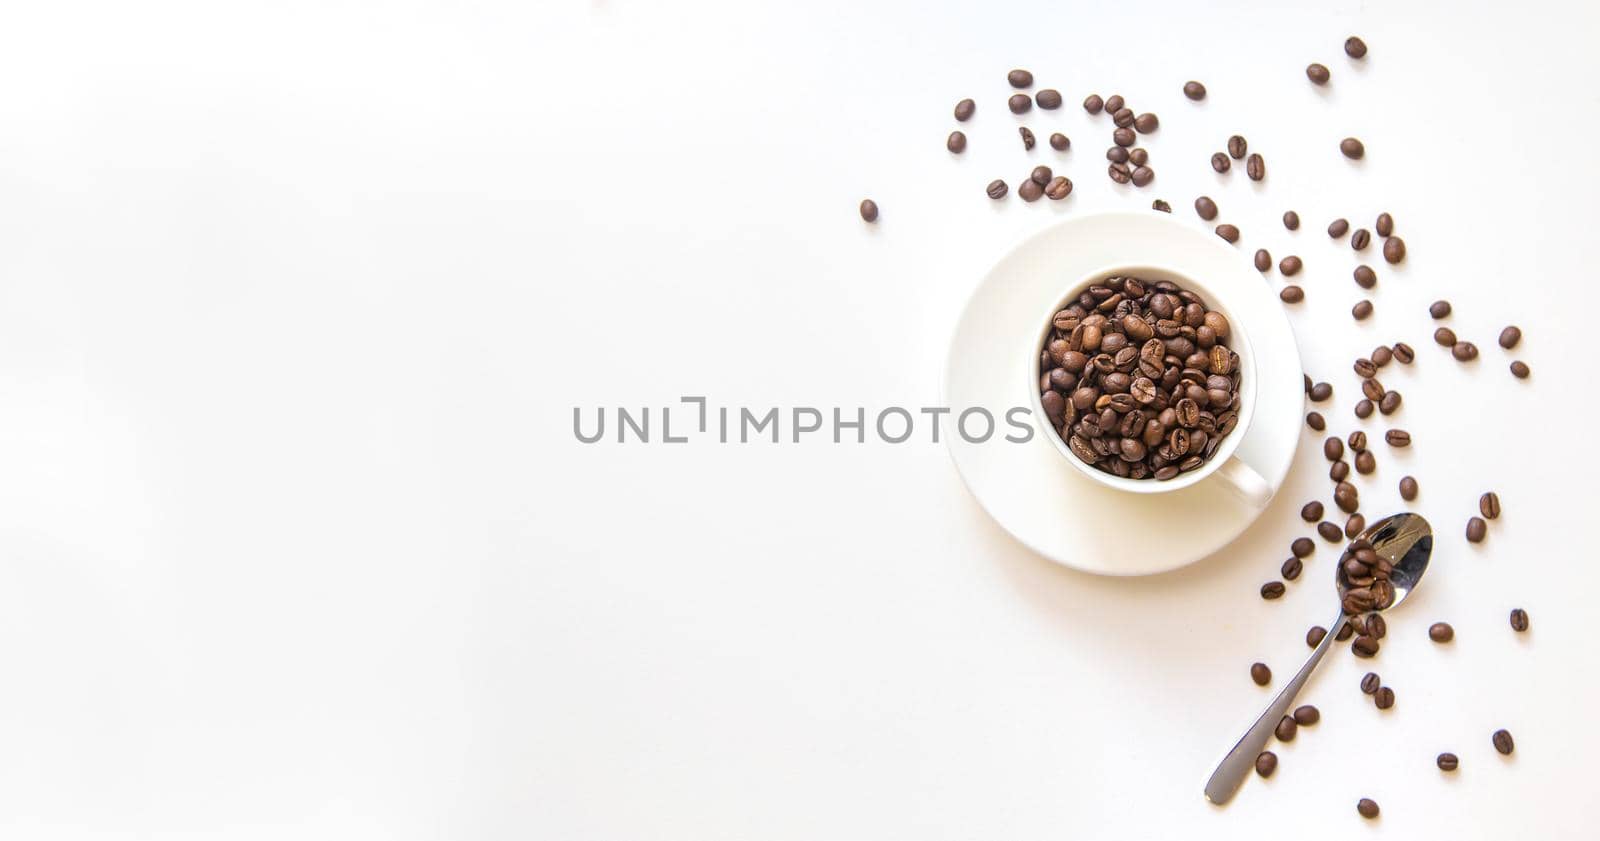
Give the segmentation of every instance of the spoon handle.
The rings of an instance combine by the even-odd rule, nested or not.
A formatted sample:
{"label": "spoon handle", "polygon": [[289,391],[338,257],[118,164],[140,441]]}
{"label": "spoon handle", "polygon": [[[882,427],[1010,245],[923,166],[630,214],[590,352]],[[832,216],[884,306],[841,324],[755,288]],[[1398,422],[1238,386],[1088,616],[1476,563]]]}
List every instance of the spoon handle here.
{"label": "spoon handle", "polygon": [[1206,784],[1205,796],[1211,803],[1222,805],[1231,799],[1244,779],[1253,769],[1255,760],[1274,732],[1278,724],[1331,645],[1344,618],[1342,608],[1330,629],[1313,651],[1295,676],[1287,683],[1250,728],[1222,760]]}

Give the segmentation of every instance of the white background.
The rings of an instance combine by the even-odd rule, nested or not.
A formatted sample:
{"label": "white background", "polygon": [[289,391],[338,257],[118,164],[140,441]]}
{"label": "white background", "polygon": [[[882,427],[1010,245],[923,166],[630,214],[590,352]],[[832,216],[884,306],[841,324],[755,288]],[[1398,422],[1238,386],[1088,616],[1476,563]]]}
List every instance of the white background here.
{"label": "white background", "polygon": [[[1314,837],[1580,838],[1600,819],[1590,785],[1599,683],[1590,613],[1596,583],[1592,358],[1596,103],[1593,13],[1578,3],[1043,3],[595,3],[6,3],[0,22],[0,835],[19,838],[856,839]],[[919,406],[936,402],[945,338],[976,279],[1022,236],[1071,215],[1168,199],[1185,222],[1203,191],[1245,232],[1241,247],[1303,256],[1308,300],[1291,314],[1310,371],[1336,385],[1333,431],[1353,429],[1351,360],[1380,342],[1409,341],[1420,353],[1414,369],[1384,371],[1417,443],[1358,482],[1369,514],[1397,509],[1396,480],[1411,471],[1441,538],[1424,588],[1391,617],[1391,638],[1371,665],[1336,649],[1306,694],[1324,721],[1279,750],[1281,769],[1220,810],[1202,801],[1203,778],[1269,695],[1246,677],[1257,658],[1286,678],[1333,605],[1327,544],[1281,602],[1260,601],[1311,498],[1331,502],[1320,448],[1308,432],[1287,485],[1261,522],[1229,550],[1176,574],[1125,581],[1079,575],[1032,556],[985,518],[937,444],[581,445],[571,435],[572,406],[662,406],[694,393],[724,405]],[[1103,173],[1110,125],[1075,106],[1094,91],[1160,114],[1149,189],[1112,186]],[[1380,271],[1373,319],[1351,321],[1353,255],[1321,232],[1339,214],[1363,224],[1392,211],[1412,256]],[[1078,185],[1065,203],[988,202],[985,182],[1018,179],[1036,162],[1052,162]],[[1017,120],[1002,107],[1013,65],[1064,92],[1069,107]],[[1267,157],[1267,181],[1215,177],[1206,161],[1236,131]],[[1466,367],[1429,342],[1428,301],[1453,299],[1452,325],[1484,350]],[[1506,510],[1480,547],[1460,537],[1479,492],[1496,489]],[[978,99],[966,156],[944,152],[952,105]],[[1494,336],[1513,320],[1534,378],[1515,382]],[[1370,665],[1398,692],[1398,706],[1380,714],[1355,687]],[[1017,124],[1071,135],[1071,153],[1020,150]],[[1367,140],[1368,159],[1352,166],[1335,149],[1347,134]],[[1351,32],[1372,46],[1359,66],[1341,54]],[[1509,761],[1489,747],[1499,726],[1518,739]],[[1435,620],[1455,623],[1452,647],[1426,641]],[[1505,616],[1527,607],[1535,630],[1514,637]],[[1333,69],[1325,91],[1303,78],[1313,59]],[[877,227],[855,216],[864,195],[883,206]],[[1212,92],[1197,106],[1179,92],[1192,77]],[[1432,767],[1441,749],[1462,756],[1454,776]],[[1380,822],[1355,816],[1361,796],[1381,802]],[[1306,222],[1296,235],[1275,221],[1292,206]]]}

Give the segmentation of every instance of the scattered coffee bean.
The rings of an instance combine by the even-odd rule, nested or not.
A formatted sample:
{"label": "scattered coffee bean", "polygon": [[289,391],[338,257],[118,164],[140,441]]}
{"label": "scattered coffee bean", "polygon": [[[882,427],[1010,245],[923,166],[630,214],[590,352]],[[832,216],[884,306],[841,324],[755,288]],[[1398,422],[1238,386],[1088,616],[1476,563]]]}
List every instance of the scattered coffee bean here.
{"label": "scattered coffee bean", "polygon": [[1329,478],[1336,483],[1345,481],[1348,477],[1350,472],[1350,466],[1348,462],[1342,460],[1336,462],[1330,467]]}
{"label": "scattered coffee bean", "polygon": [[1299,285],[1289,285],[1281,289],[1279,294],[1280,300],[1286,303],[1300,303],[1304,298],[1304,291]]}
{"label": "scattered coffee bean", "polygon": [[1432,318],[1437,319],[1442,319],[1450,315],[1452,311],[1452,305],[1446,300],[1438,300],[1429,306],[1429,313]]}
{"label": "scattered coffee bean", "polygon": [[1376,466],[1375,457],[1373,453],[1369,451],[1364,451],[1357,454],[1354,460],[1356,471],[1363,475],[1368,475],[1375,471]]}
{"label": "scattered coffee bean", "polygon": [[1334,495],[1335,503],[1339,509],[1347,514],[1355,513],[1359,508],[1359,494],[1354,485],[1342,480],[1335,487]]}
{"label": "scattered coffee bean", "polygon": [[1264,160],[1260,154],[1253,153],[1248,157],[1246,168],[1247,175],[1251,180],[1259,182],[1264,179],[1266,172]]}
{"label": "scattered coffee bean", "polygon": [[1391,414],[1399,408],[1403,399],[1401,393],[1397,391],[1387,391],[1380,400],[1378,406],[1380,412],[1386,416]]}
{"label": "scattered coffee bean", "polygon": [[1298,726],[1309,726],[1317,724],[1320,720],[1320,711],[1314,706],[1308,704],[1297,707],[1292,713],[1292,717]]}
{"label": "scattered coffee bean", "polygon": [[1113,145],[1106,150],[1106,158],[1113,163],[1126,163],[1130,156],[1128,150],[1124,147]]}
{"label": "scattered coffee bean", "polygon": [[1367,636],[1380,641],[1386,636],[1387,628],[1386,622],[1380,614],[1374,613],[1366,616],[1362,621],[1363,630]]}
{"label": "scattered coffee bean", "polygon": [[1393,346],[1393,352],[1396,360],[1404,364],[1410,365],[1414,360],[1415,356],[1414,349],[1405,342],[1397,343]]}
{"label": "scattered coffee bean", "polygon": [[1367,437],[1365,432],[1361,430],[1356,430],[1348,435],[1346,442],[1352,451],[1361,452],[1367,450]]}
{"label": "scattered coffee bean", "polygon": [[1319,63],[1311,63],[1306,69],[1306,74],[1309,80],[1319,86],[1324,85],[1330,80],[1331,76],[1330,72],[1327,67]]}
{"label": "scattered coffee bean", "polygon": [[1272,751],[1262,751],[1255,760],[1255,769],[1258,775],[1263,778],[1268,778],[1272,776],[1276,769],[1278,764],[1278,758]]}
{"label": "scattered coffee bean", "polygon": [[1498,340],[1499,345],[1505,349],[1512,349],[1517,345],[1521,337],[1521,332],[1519,328],[1515,326],[1507,326],[1500,334]]}
{"label": "scattered coffee bean", "polygon": [[1324,402],[1332,397],[1333,391],[1332,386],[1325,382],[1318,382],[1312,388],[1309,393],[1310,399],[1315,402]]}
{"label": "scattered coffee bean", "polygon": [[1054,89],[1042,89],[1035,94],[1035,102],[1041,109],[1050,110],[1054,110],[1060,107],[1062,103],[1062,97],[1060,93]]}
{"label": "scattered coffee bean", "polygon": [[965,134],[960,131],[952,131],[947,139],[947,151],[958,154],[964,151],[967,145],[967,139]]}
{"label": "scattered coffee bean", "polygon": [[1383,212],[1378,215],[1375,222],[1375,231],[1379,237],[1389,237],[1393,232],[1393,218],[1389,213]]}
{"label": "scattered coffee bean", "polygon": [[1084,110],[1091,115],[1099,114],[1104,109],[1104,100],[1098,95],[1092,94],[1084,99],[1083,106]]}
{"label": "scattered coffee bean", "polygon": [[1531,372],[1529,366],[1518,359],[1510,364],[1510,370],[1513,375],[1520,379],[1524,379],[1528,377]]}
{"label": "scattered coffee bean", "polygon": [[1358,636],[1353,640],[1351,650],[1357,656],[1365,658],[1369,658],[1375,655],[1379,649],[1379,642],[1374,638],[1363,634]]}
{"label": "scattered coffee bean", "polygon": [[1514,749],[1514,742],[1510,733],[1504,729],[1496,730],[1492,735],[1492,743],[1495,749],[1503,755],[1509,755],[1513,753]]}
{"label": "scattered coffee bean", "polygon": [[1152,204],[1153,209],[1161,212],[1170,213],[1172,212],[1171,205],[1163,199],[1156,199]]}
{"label": "scattered coffee bean", "polygon": [[1319,534],[1323,539],[1333,543],[1340,543],[1343,539],[1343,531],[1338,525],[1329,521],[1323,521],[1318,524],[1317,529]]}
{"label": "scattered coffee bean", "polygon": [[1368,798],[1363,798],[1358,801],[1357,810],[1361,817],[1368,819],[1375,819],[1379,814],[1380,810],[1378,804],[1374,801]]}
{"label": "scattered coffee bean", "polygon": [[1354,59],[1359,59],[1364,58],[1367,53],[1367,46],[1359,37],[1351,36],[1345,41],[1344,50],[1348,56]]}
{"label": "scattered coffee bean", "polygon": [[1454,358],[1459,361],[1466,362],[1477,358],[1478,354],[1478,349],[1474,343],[1467,341],[1461,341],[1453,345],[1451,351]]}
{"label": "scattered coffee bean", "polygon": [[1033,202],[1038,200],[1043,194],[1043,187],[1037,182],[1030,178],[1026,178],[1020,183],[1017,192],[1018,196],[1027,202]]}
{"label": "scattered coffee bean", "polygon": [[1114,114],[1122,110],[1125,106],[1125,100],[1120,94],[1114,94],[1105,100],[1105,111],[1109,114]]}
{"label": "scattered coffee bean", "polygon": [[1279,264],[1279,272],[1285,276],[1293,276],[1299,273],[1303,266],[1303,260],[1295,255],[1289,255],[1282,259]]}
{"label": "scattered coffee bean", "polygon": [[1369,357],[1377,368],[1385,367],[1393,358],[1393,352],[1389,347],[1380,345],[1373,350]]}
{"label": "scattered coffee bean", "polygon": [[954,112],[954,116],[957,121],[964,122],[971,118],[975,111],[975,104],[974,100],[967,98],[959,101],[955,107]]}
{"label": "scattered coffee bean", "polygon": [[1132,128],[1120,127],[1113,131],[1112,135],[1114,144],[1125,147],[1131,147],[1136,141],[1136,136]]}
{"label": "scattered coffee bean", "polygon": [[859,206],[859,212],[862,219],[869,223],[874,223],[878,219],[879,213],[879,208],[873,200],[869,199],[864,199]]}
{"label": "scattered coffee bean", "polygon": [[1510,628],[1519,633],[1527,631],[1529,627],[1529,618],[1527,612],[1520,608],[1512,610],[1509,615]]}
{"label": "scattered coffee bean", "polygon": [[1251,665],[1250,670],[1251,679],[1259,686],[1265,686],[1269,684],[1271,680],[1271,671],[1264,663],[1256,662]]}
{"label": "scattered coffee bean", "polygon": [[1027,127],[1019,127],[1019,133],[1025,150],[1032,150],[1036,144],[1036,139],[1034,133]]}
{"label": "scattered coffee bean", "polygon": [[1048,184],[1053,177],[1053,173],[1050,167],[1042,165],[1035,167],[1031,172],[1030,176],[1031,180],[1042,186]]}
{"label": "scattered coffee bean", "polygon": [[1436,760],[1437,767],[1442,771],[1450,772],[1456,770],[1459,765],[1459,758],[1453,753],[1446,752],[1439,754]]}
{"label": "scattered coffee bean", "polygon": [[1347,538],[1353,539],[1359,536],[1365,529],[1366,525],[1366,521],[1363,515],[1357,513],[1352,515],[1348,518],[1344,528],[1344,532]]}
{"label": "scattered coffee bean", "polygon": [[1289,230],[1293,231],[1298,229],[1300,225],[1300,220],[1298,215],[1295,211],[1291,210],[1284,213],[1282,219],[1284,226]]}
{"label": "scattered coffee bean", "polygon": [[1363,143],[1358,139],[1351,137],[1343,139],[1340,143],[1340,151],[1348,158],[1354,160],[1363,158],[1365,152]]}
{"label": "scattered coffee bean", "polygon": [[1291,544],[1291,553],[1298,558],[1303,558],[1307,557],[1313,553],[1315,549],[1315,545],[1311,539],[1307,537],[1301,537],[1295,539]]}
{"label": "scattered coffee bean", "polygon": [[1415,478],[1409,475],[1402,477],[1399,483],[1399,492],[1403,500],[1408,501],[1413,501],[1416,497],[1418,493],[1418,484]]}
{"label": "scattered coffee bean", "polygon": [[1433,334],[1434,341],[1439,345],[1445,347],[1451,347],[1457,343],[1457,337],[1453,330],[1447,327],[1438,327]]}
{"label": "scattered coffee bean", "polygon": [[996,200],[1004,198],[1008,192],[1008,187],[1005,181],[1000,179],[995,179],[988,184],[986,191],[989,198]]}
{"label": "scattered coffee bean", "polygon": [[1469,519],[1466,527],[1465,534],[1468,541],[1474,543],[1480,543],[1486,538],[1486,522],[1481,518],[1474,516]]}
{"label": "scattered coffee bean", "polygon": [[1453,627],[1447,623],[1439,622],[1431,625],[1428,629],[1428,635],[1431,640],[1436,643],[1447,643],[1452,641],[1454,634]]}
{"label": "scattered coffee bean", "polygon": [[1384,686],[1379,688],[1374,695],[1374,703],[1377,708],[1381,710],[1386,710],[1392,708],[1395,702],[1395,694],[1391,687]]}
{"label": "scattered coffee bean", "polygon": [[1362,228],[1356,230],[1351,236],[1350,244],[1353,250],[1360,251],[1365,250],[1371,242],[1371,234],[1367,229]]}
{"label": "scattered coffee bean", "polygon": [[1354,633],[1354,626],[1348,621],[1343,621],[1335,637],[1336,641],[1347,641]]}
{"label": "scattered coffee bean", "polygon": [[1206,196],[1200,196],[1195,201],[1194,206],[1197,213],[1203,220],[1210,221],[1214,220],[1218,214],[1218,208],[1215,202],[1210,198]]}
{"label": "scattered coffee bean", "polygon": [[1067,151],[1070,147],[1070,139],[1065,135],[1059,132],[1051,133],[1049,141],[1050,146],[1057,151]]}
{"label": "scattered coffee bean", "polygon": [[1323,431],[1326,427],[1326,422],[1323,416],[1315,410],[1307,414],[1306,418],[1307,426],[1316,431]]}
{"label": "scattered coffee bean", "polygon": [[1159,127],[1159,119],[1155,113],[1142,113],[1133,119],[1132,124],[1138,134],[1148,134],[1156,131]]}
{"label": "scattered coffee bean", "polygon": [[1139,166],[1133,170],[1131,178],[1135,186],[1142,187],[1146,186],[1154,179],[1154,170],[1147,166]]}
{"label": "scattered coffee bean", "polygon": [[1330,436],[1325,439],[1323,446],[1323,451],[1326,459],[1331,462],[1336,461],[1343,457],[1344,451],[1344,443],[1337,436]]}
{"label": "scattered coffee bean", "polygon": [[[1373,379],[1368,379],[1362,382],[1362,392],[1367,399],[1375,401],[1380,401],[1386,392],[1380,381]],[[1367,365],[1372,365],[1369,360]],[[1373,367],[1375,372],[1375,364]]]}
{"label": "scattered coffee bean", "polygon": [[1204,85],[1197,81],[1188,81],[1183,87],[1184,96],[1193,101],[1200,101],[1205,99],[1207,91]]}
{"label": "scattered coffee bean", "polygon": [[1383,256],[1388,263],[1397,264],[1404,259],[1406,252],[1404,241],[1395,235],[1385,239],[1382,249]]}
{"label": "scattered coffee bean", "polygon": [[1215,231],[1218,236],[1231,243],[1237,243],[1240,236],[1239,229],[1233,225],[1224,223],[1215,227]]}
{"label": "scattered coffee bean", "polygon": [[1369,695],[1375,694],[1381,686],[1381,678],[1376,673],[1368,672],[1363,677],[1360,682],[1360,688],[1363,693]]}
{"label": "scattered coffee bean", "polygon": [[1303,560],[1292,556],[1281,565],[1280,572],[1284,579],[1292,581],[1297,579],[1303,569]]}
{"label": "scattered coffee bean", "polygon": [[1297,734],[1298,724],[1292,716],[1284,715],[1276,727],[1274,732],[1277,739],[1282,742],[1292,742]]}
{"label": "scattered coffee bean", "polygon": [[1374,308],[1373,303],[1369,300],[1362,300],[1353,306],[1352,311],[1352,316],[1357,320],[1364,320],[1372,315]]}
{"label": "scattered coffee bean", "polygon": [[1411,442],[1411,437],[1409,433],[1402,429],[1390,429],[1385,434],[1385,440],[1391,447],[1400,448],[1408,447]]}
{"label": "scattered coffee bean", "polygon": [[1338,218],[1328,225],[1327,232],[1330,237],[1336,239],[1345,235],[1349,229],[1349,224],[1347,220],[1343,218]]}
{"label": "scattered coffee bean", "polygon": [[1355,404],[1354,411],[1358,418],[1364,419],[1370,416],[1374,410],[1374,405],[1371,400],[1363,398]]}
{"label": "scattered coffee bean", "polygon": [[1254,259],[1254,264],[1258,271],[1262,272],[1266,272],[1270,270],[1272,265],[1272,259],[1270,253],[1265,249],[1259,249],[1255,252]]}
{"label": "scattered coffee bean", "polygon": [[1212,168],[1218,173],[1227,173],[1231,167],[1231,163],[1228,157],[1225,153],[1218,152],[1213,155],[1211,159]]}
{"label": "scattered coffee bean", "polygon": [[1058,201],[1064,199],[1072,192],[1073,186],[1072,182],[1064,176],[1055,176],[1045,188],[1045,193],[1048,198]]}
{"label": "scattered coffee bean", "polygon": [[1235,134],[1229,137],[1226,144],[1228,153],[1234,160],[1243,160],[1246,156],[1248,148],[1248,143],[1246,139],[1240,135]]}
{"label": "scattered coffee bean", "polygon": [[1374,271],[1369,267],[1365,265],[1358,265],[1354,271],[1353,276],[1357,285],[1365,289],[1370,289],[1375,286],[1377,279]]}
{"label": "scattered coffee bean", "polygon": [[1021,89],[1031,87],[1034,81],[1033,73],[1024,69],[1014,69],[1008,73],[1007,79],[1010,85],[1015,88]]}
{"label": "scattered coffee bean", "polygon": [[1369,359],[1365,358],[1358,358],[1353,364],[1353,370],[1357,375],[1365,380],[1375,376],[1377,369],[1376,363]]}
{"label": "scattered coffee bean", "polygon": [[1481,495],[1479,501],[1479,510],[1483,517],[1490,520],[1497,519],[1501,510],[1501,506],[1499,498],[1496,493],[1491,491]]}
{"label": "scattered coffee bean", "polygon": [[1306,637],[1306,642],[1308,647],[1315,648],[1325,639],[1328,633],[1326,629],[1320,626],[1313,626],[1308,631]]}
{"label": "scattered coffee bean", "polygon": [[1026,113],[1031,110],[1033,103],[1032,98],[1025,94],[1018,93],[1011,96],[1008,100],[1008,108],[1014,114],[1021,114]]}

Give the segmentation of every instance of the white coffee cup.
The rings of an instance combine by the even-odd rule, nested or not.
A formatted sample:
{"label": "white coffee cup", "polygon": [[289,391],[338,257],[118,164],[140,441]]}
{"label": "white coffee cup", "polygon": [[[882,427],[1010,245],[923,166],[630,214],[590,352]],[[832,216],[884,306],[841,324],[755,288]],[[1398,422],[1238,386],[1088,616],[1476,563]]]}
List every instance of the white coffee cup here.
{"label": "white coffee cup", "polygon": [[[1226,300],[1215,294],[1203,281],[1167,267],[1130,265],[1119,265],[1091,273],[1064,290],[1062,295],[1041,315],[1041,326],[1030,346],[1025,368],[1031,408],[1042,434],[1066,460],[1092,481],[1120,491],[1147,494],[1172,492],[1204,482],[1214,476],[1218,484],[1227,488],[1253,507],[1263,509],[1272,497],[1272,488],[1262,476],[1234,454],[1253,418],[1256,400],[1255,359],[1246,324],[1235,317]],[[1238,389],[1239,402],[1234,429],[1221,441],[1211,458],[1198,467],[1167,480],[1125,478],[1098,469],[1075,455],[1051,424],[1042,407],[1040,354],[1053,328],[1053,316],[1073,303],[1084,290],[1112,277],[1136,277],[1143,281],[1169,281],[1200,296],[1211,310],[1219,311],[1229,322],[1229,337],[1225,344],[1238,355],[1241,377]]]}

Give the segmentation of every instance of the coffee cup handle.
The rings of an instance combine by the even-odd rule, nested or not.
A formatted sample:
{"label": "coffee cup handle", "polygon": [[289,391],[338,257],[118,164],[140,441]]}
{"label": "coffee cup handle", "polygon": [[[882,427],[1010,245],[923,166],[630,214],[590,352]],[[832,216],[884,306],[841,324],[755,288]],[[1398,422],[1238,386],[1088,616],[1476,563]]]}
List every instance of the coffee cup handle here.
{"label": "coffee cup handle", "polygon": [[1272,489],[1266,480],[1256,471],[1237,456],[1231,456],[1216,473],[1240,499],[1253,508],[1259,510],[1265,508],[1272,495]]}

